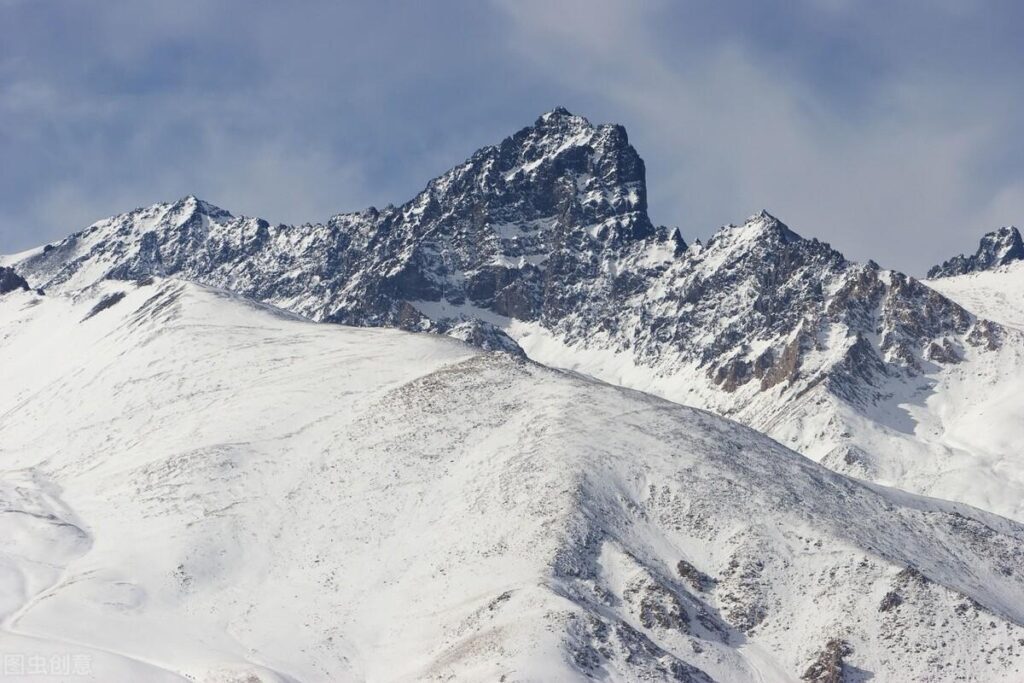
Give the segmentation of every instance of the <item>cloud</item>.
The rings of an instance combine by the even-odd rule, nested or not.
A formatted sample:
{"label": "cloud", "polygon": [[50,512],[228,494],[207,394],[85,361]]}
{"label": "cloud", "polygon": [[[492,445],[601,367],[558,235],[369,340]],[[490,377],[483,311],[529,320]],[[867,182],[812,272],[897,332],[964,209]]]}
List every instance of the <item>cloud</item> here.
{"label": "cloud", "polygon": [[38,0],[0,3],[0,206],[0,251],[13,251],[63,235],[106,215],[191,192],[231,210],[291,223],[321,219],[342,211],[406,200],[434,176],[560,103],[597,121],[622,122],[647,164],[653,219],[681,226],[691,239],[763,207],[775,212],[799,232],[826,239],[853,256],[916,271],[973,245],[982,229],[1023,219],[1022,127],[1024,52],[1014,32],[1024,14],[1014,3],[994,3],[981,12],[963,3],[854,3],[843,0],[809,0],[785,4],[599,0],[458,2],[304,3],[301,8],[268,1],[77,3]]}
{"label": "cloud", "polygon": [[[830,241],[856,259],[870,258],[918,272],[953,252],[970,246],[987,226],[978,222],[1021,220],[1020,176],[980,173],[992,148],[1015,146],[1014,123],[1001,113],[1020,110],[1020,87],[1004,88],[1016,71],[988,84],[937,74],[924,70],[884,40],[858,49],[876,49],[886,57],[866,68],[878,55],[857,60],[856,49],[839,47],[831,58],[854,59],[858,64],[803,64],[801,60],[817,51],[811,45],[781,54],[776,44],[790,37],[773,31],[725,27],[718,31],[685,30],[687,38],[666,52],[664,34],[691,19],[713,25],[717,22],[682,11],[668,19],[662,2],[631,6],[614,2],[568,5],[518,1],[499,4],[516,27],[509,39],[524,59],[563,67],[553,71],[567,88],[584,88],[609,117],[630,121],[633,141],[647,161],[653,218],[682,225],[688,236],[703,236],[720,223],[739,219],[763,207],[778,214],[798,231]],[[849,6],[829,3],[828,11],[849,22]],[[590,14],[582,24],[573,18]]]}

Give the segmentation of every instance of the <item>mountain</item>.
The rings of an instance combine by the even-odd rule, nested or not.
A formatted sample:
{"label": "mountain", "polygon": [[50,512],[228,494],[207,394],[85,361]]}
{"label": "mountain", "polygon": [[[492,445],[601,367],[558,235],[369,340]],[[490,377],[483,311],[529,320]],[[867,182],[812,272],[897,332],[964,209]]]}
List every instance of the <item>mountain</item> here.
{"label": "mountain", "polygon": [[1012,225],[988,233],[981,238],[977,252],[972,256],[958,255],[937,266],[932,267],[926,276],[930,279],[954,276],[994,269],[1015,262],[1024,261],[1024,242],[1018,229]]}
{"label": "mountain", "polygon": [[[30,282],[54,292],[75,292],[102,280],[173,276],[222,288],[322,321],[442,333],[692,405],[738,420],[843,473],[921,493],[962,501],[1024,521],[1024,465],[1017,447],[1024,411],[1004,399],[1024,389],[1024,340],[1020,331],[980,317],[912,277],[868,263],[852,263],[826,243],[802,237],[766,211],[721,229],[705,244],[688,245],[677,230],[655,226],[648,217],[644,165],[621,126],[595,124],[558,108],[497,145],[485,148],[435,180],[407,204],[336,216],[323,224],[290,226],[237,216],[193,197],[109,218],[14,263]],[[992,414],[1005,418],[992,428]]]}
{"label": "mountain", "polygon": [[339,215],[322,225],[272,226],[263,220],[239,218],[194,197],[143,209],[100,222],[24,261],[22,266],[45,287],[65,289],[83,286],[103,277],[134,278],[152,274],[171,274],[225,286],[251,297],[274,302],[317,320],[364,325],[414,326],[429,323],[404,302],[416,300],[473,301],[505,314],[528,318],[560,317],[577,302],[561,286],[569,279],[593,279],[604,252],[616,252],[629,243],[648,238],[657,232],[646,215],[645,167],[620,126],[595,126],[558,108],[500,144],[480,150],[465,163],[430,182],[425,190],[406,205]]}
{"label": "mountain", "polygon": [[320,325],[222,290],[159,277],[94,285],[45,297],[21,289],[0,298],[0,356],[19,360],[0,364],[0,651],[70,657],[85,668],[80,680],[119,681],[573,680],[794,681],[1020,680],[1024,672],[1024,526],[967,506],[908,494],[840,475],[731,420],[450,339],[393,330]]}

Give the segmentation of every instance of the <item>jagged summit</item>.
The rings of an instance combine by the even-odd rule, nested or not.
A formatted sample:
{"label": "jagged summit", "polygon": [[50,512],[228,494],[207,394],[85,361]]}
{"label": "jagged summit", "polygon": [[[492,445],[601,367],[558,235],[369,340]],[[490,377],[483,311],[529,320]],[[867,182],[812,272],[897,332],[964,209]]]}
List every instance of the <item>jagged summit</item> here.
{"label": "jagged summit", "polygon": [[803,237],[791,230],[788,226],[766,210],[762,209],[757,213],[750,216],[742,224],[736,225],[731,224],[723,227],[711,237],[709,244],[713,241],[726,239],[735,242],[755,241],[765,243],[788,244],[804,241]]}
{"label": "jagged summit", "polygon": [[616,142],[624,146],[629,144],[627,131],[622,125],[614,123],[593,124],[588,118],[570,112],[565,108],[560,106],[541,115],[532,126],[523,130],[534,129],[549,134],[571,136],[566,141],[569,145],[590,142],[595,134],[609,134],[613,136]]}
{"label": "jagged summit", "polygon": [[974,255],[958,255],[930,269],[927,274],[927,278],[940,278],[993,269],[1017,261],[1024,260],[1024,241],[1018,229],[1014,226],[1006,226],[986,234],[981,238],[978,249]]}
{"label": "jagged summit", "polygon": [[667,238],[673,246],[673,254],[678,257],[686,251],[689,247],[680,230],[678,227],[673,227],[669,228],[665,227],[664,231],[667,236]]}
{"label": "jagged summit", "polygon": [[788,225],[766,210],[762,208],[758,213],[747,219],[747,225],[755,225],[759,227],[761,231],[776,236],[784,242],[790,243],[806,239],[792,230]]}
{"label": "jagged summit", "polygon": [[171,211],[184,215],[200,214],[209,217],[221,219],[230,219],[234,217],[230,212],[218,206],[198,198],[193,194],[189,194],[170,204]]}
{"label": "jagged summit", "polygon": [[431,181],[424,192],[403,208],[404,216],[430,218],[440,213],[470,210],[493,223],[558,218],[561,225],[584,225],[605,224],[604,234],[626,237],[636,237],[650,235],[654,231],[646,214],[647,202],[644,163],[628,142],[624,129],[614,125],[596,125],[561,108],[540,117],[533,126],[525,127],[499,144],[481,149],[465,163]]}
{"label": "jagged summit", "polygon": [[154,273],[181,276],[231,287],[256,298],[289,300],[289,305],[317,319],[360,324],[418,327],[430,324],[403,307],[402,300],[473,302],[528,320],[547,314],[559,315],[568,304],[556,283],[567,277],[594,278],[600,271],[599,261],[657,233],[647,214],[645,166],[620,125],[596,125],[559,107],[496,145],[480,149],[465,162],[430,181],[421,193],[401,206],[336,215],[324,226],[272,226],[257,219],[241,218],[190,195],[170,204],[158,205],[111,218],[56,244],[24,265],[48,287],[74,288],[100,277],[132,278]]}
{"label": "jagged summit", "polygon": [[557,106],[552,109],[540,115],[534,125],[539,127],[545,125],[568,123],[579,125],[590,125],[589,121],[584,117],[572,114],[569,110],[562,106]]}

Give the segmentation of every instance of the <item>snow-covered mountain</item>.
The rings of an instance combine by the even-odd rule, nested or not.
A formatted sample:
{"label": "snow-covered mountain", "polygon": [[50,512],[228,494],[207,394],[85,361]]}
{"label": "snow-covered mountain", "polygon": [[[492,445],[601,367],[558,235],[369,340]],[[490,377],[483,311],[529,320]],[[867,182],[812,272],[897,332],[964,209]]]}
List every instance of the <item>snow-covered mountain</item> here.
{"label": "snow-covered mountain", "polygon": [[802,238],[763,212],[739,226],[727,226],[708,241],[665,263],[649,287],[611,303],[588,330],[575,321],[552,328],[536,323],[510,322],[506,329],[534,359],[708,409],[748,424],[835,470],[930,495],[964,501],[1024,520],[1024,462],[1017,447],[1024,422],[1024,405],[1004,400],[1024,388],[1024,339],[1019,332],[979,318],[912,278],[874,265],[850,263],[826,244]]}
{"label": "snow-covered mountain", "polygon": [[974,255],[958,255],[939,265],[932,267],[928,272],[928,279],[948,277],[989,270],[1024,260],[1024,241],[1016,226],[1006,226],[982,236],[978,249]]}
{"label": "snow-covered mountain", "polygon": [[[1002,399],[1024,387],[1024,343],[1020,332],[974,314],[911,277],[869,264],[851,263],[827,244],[800,236],[765,211],[717,232],[706,244],[687,245],[677,230],[655,227],[647,216],[644,165],[620,126],[598,125],[558,108],[497,145],[480,150],[466,162],[430,182],[422,193],[402,206],[336,216],[325,224],[290,226],[237,216],[192,197],[109,218],[61,241],[11,261],[33,285],[55,292],[73,292],[108,277],[125,279],[167,274],[227,289],[321,321],[439,332],[516,353],[521,347],[535,360],[715,411],[750,425],[836,470],[914,491],[964,501],[1024,521],[1024,467],[1018,447],[1024,410]],[[984,252],[1000,260],[1011,252],[993,246]]]}
{"label": "snow-covered mountain", "polygon": [[0,297],[0,357],[18,361],[0,363],[0,652],[72,657],[87,681],[575,680],[798,681],[1020,680],[1024,674],[1024,526],[966,506],[916,496],[837,475],[748,428],[705,412],[431,335],[315,324],[226,292],[172,279],[103,282],[68,293],[15,290]]}
{"label": "snow-covered mountain", "polygon": [[152,274],[172,274],[225,286],[254,298],[271,301],[317,320],[368,325],[416,326],[430,323],[405,303],[418,300],[472,301],[501,313],[528,319],[563,316],[579,302],[561,285],[594,279],[604,252],[614,252],[657,233],[647,217],[644,166],[620,126],[595,126],[558,108],[497,146],[482,149],[463,164],[430,182],[425,190],[405,205],[336,216],[323,225],[273,226],[259,219],[235,218],[230,213],[190,196],[170,205],[158,205],[102,221],[20,262],[19,266],[31,280],[64,290],[87,285],[101,277],[132,278]]}

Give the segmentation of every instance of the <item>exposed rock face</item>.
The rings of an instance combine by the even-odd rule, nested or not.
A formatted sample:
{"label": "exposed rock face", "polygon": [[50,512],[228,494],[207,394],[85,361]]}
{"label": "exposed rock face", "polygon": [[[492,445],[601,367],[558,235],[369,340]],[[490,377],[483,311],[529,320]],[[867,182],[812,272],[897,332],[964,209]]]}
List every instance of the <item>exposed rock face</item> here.
{"label": "exposed rock face", "polygon": [[1018,229],[1012,225],[988,233],[981,238],[977,252],[972,256],[958,255],[930,269],[927,274],[928,278],[946,277],[993,269],[1017,261],[1024,260],[1024,241]]}
{"label": "exposed rock face", "polygon": [[13,291],[20,290],[28,291],[29,287],[27,281],[22,277],[12,268],[0,266],[0,295],[6,294]]}
{"label": "exposed rock face", "polygon": [[852,648],[845,641],[838,639],[830,639],[818,657],[801,677],[802,680],[809,681],[813,683],[843,683],[844,679],[843,671],[844,665],[844,658],[853,653]]}
{"label": "exposed rock face", "polygon": [[456,324],[445,332],[446,335],[463,341],[488,351],[504,352],[516,357],[525,358],[525,353],[519,345],[501,329],[492,324],[479,320],[468,320]]}
{"label": "exposed rock face", "polygon": [[[484,148],[461,165],[430,182],[425,190],[406,205],[339,215],[322,225],[275,226],[258,219],[239,218],[190,196],[170,205],[158,205],[103,221],[63,241],[25,264],[54,287],[81,286],[83,265],[103,261],[106,276],[128,280],[148,274],[175,275],[217,285],[289,308],[315,319],[361,325],[408,325],[402,314],[402,301],[470,302],[500,314],[527,320],[558,319],[575,309],[577,296],[569,282],[582,284],[597,277],[602,255],[656,235],[647,215],[644,165],[619,125],[595,125],[558,108],[496,146]],[[685,246],[674,232],[672,247]]]}

